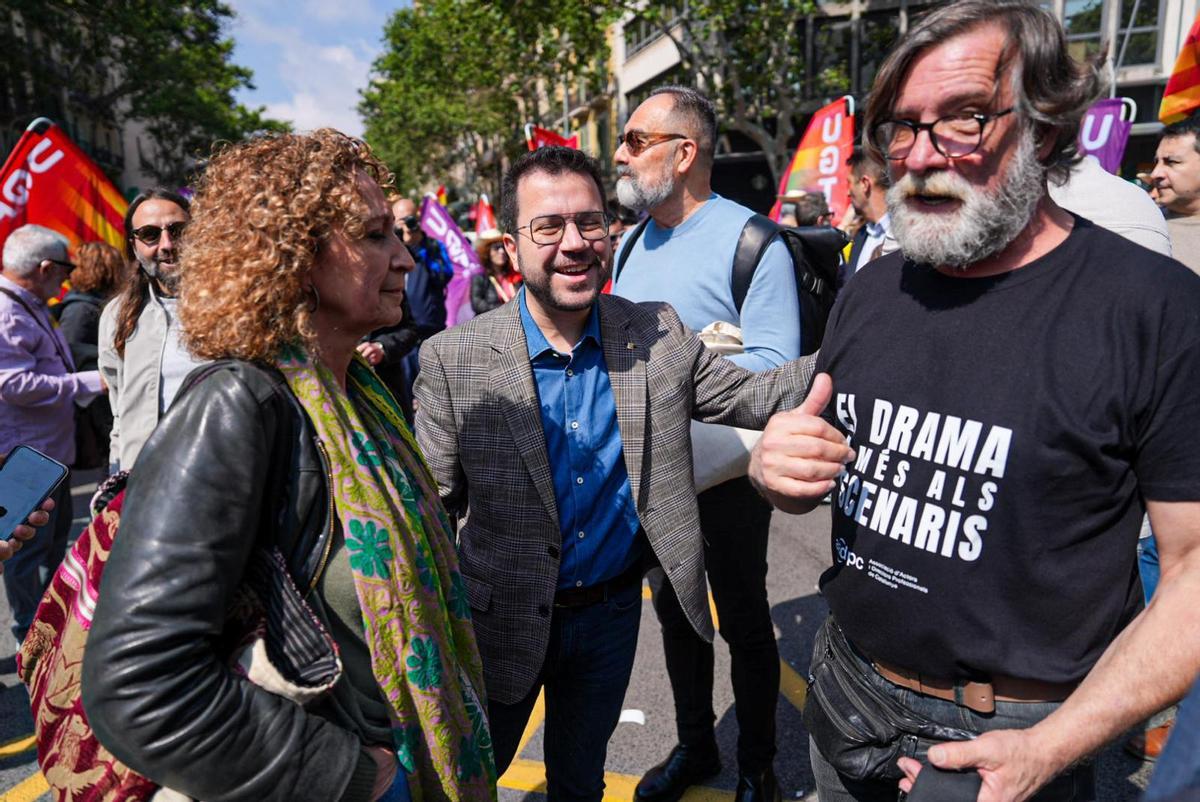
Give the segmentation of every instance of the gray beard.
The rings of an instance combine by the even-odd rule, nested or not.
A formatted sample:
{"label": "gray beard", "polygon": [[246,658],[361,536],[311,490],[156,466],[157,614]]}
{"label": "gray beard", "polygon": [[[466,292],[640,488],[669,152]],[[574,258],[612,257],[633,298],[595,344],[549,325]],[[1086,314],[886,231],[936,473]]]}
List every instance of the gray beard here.
{"label": "gray beard", "polygon": [[674,182],[669,179],[662,181],[656,186],[648,186],[636,177],[627,172],[622,173],[622,168],[618,168],[618,180],[616,186],[616,194],[621,205],[637,213],[646,212],[656,207],[665,201],[671,196],[675,189]]}
{"label": "gray beard", "polygon": [[[918,263],[964,269],[1003,250],[1026,228],[1046,190],[1046,168],[1037,160],[1037,145],[1031,129],[1021,133],[1017,152],[998,188],[993,191],[974,189],[960,175],[947,171],[937,171],[921,176],[907,174],[887,191],[887,200],[892,232],[906,257]],[[924,191],[956,197],[962,202],[954,215],[923,214],[904,202],[907,197]]]}
{"label": "gray beard", "polygon": [[147,276],[158,282],[168,296],[174,297],[178,294],[179,282],[179,274],[177,269],[169,274],[163,271],[158,261],[154,259],[144,259],[140,254],[134,254],[140,267]]}

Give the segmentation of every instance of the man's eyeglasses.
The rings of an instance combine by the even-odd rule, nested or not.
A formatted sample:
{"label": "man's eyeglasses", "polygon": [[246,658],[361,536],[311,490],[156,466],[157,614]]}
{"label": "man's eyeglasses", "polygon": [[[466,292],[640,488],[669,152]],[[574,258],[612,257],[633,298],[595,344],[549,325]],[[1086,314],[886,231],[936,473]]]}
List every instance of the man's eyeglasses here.
{"label": "man's eyeglasses", "polygon": [[528,225],[518,227],[518,233],[523,229],[529,229],[529,237],[535,244],[542,245],[557,244],[562,240],[569,221],[574,223],[583,240],[594,241],[602,239],[608,234],[609,220],[605,212],[597,211],[588,211],[567,215],[546,215],[533,218]]}
{"label": "man's eyeglasses", "polygon": [[145,225],[135,229],[131,233],[134,238],[146,245],[156,245],[159,241],[164,230],[168,233],[172,240],[179,240],[186,223],[184,222],[175,222],[163,227],[152,225]]}
{"label": "man's eyeglasses", "polygon": [[68,274],[75,269],[76,265],[73,262],[52,259],[48,259],[43,261],[45,261],[51,264],[65,269]]}
{"label": "man's eyeglasses", "polygon": [[684,135],[667,133],[651,133],[634,130],[630,130],[619,135],[617,139],[618,147],[623,144],[631,155],[636,157],[649,148],[664,142],[688,138]]}
{"label": "man's eyeglasses", "polygon": [[947,115],[928,123],[919,123],[908,120],[886,120],[874,126],[870,134],[872,144],[890,160],[901,160],[907,158],[915,144],[918,133],[923,130],[928,132],[933,146],[938,153],[951,159],[964,157],[976,151],[981,145],[987,125],[997,119],[1013,112],[1014,107],[993,113],[963,113]]}

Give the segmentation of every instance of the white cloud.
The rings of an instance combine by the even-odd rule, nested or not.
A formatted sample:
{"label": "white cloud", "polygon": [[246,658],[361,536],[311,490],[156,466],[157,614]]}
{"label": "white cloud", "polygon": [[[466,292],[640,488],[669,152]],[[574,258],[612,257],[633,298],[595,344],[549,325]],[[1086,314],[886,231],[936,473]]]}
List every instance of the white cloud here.
{"label": "white cloud", "polygon": [[307,0],[303,5],[304,13],[323,22],[340,22],[352,20],[363,22],[378,20],[381,28],[383,20],[378,18],[378,14],[372,6],[370,0]]}
{"label": "white cloud", "polygon": [[[362,135],[363,126],[356,110],[360,89],[366,86],[371,64],[379,48],[363,37],[364,32],[382,31],[383,20],[371,11],[368,0],[340,0],[336,3],[309,2],[306,6],[336,6],[340,12],[323,15],[288,17],[292,24],[282,25],[277,20],[279,11],[255,0],[239,0],[235,5],[238,16],[232,30],[239,49],[238,58],[253,68],[259,90],[245,99],[252,105],[265,104],[269,116],[290,121],[299,131],[331,126],[352,135]],[[350,25],[349,20],[367,16],[362,25]],[[311,27],[310,22],[323,23]]]}

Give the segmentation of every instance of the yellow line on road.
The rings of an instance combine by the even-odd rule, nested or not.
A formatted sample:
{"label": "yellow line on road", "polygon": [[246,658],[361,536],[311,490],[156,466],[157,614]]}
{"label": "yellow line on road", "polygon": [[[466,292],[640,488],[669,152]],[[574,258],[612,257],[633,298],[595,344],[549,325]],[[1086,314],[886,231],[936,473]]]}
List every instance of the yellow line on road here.
{"label": "yellow line on road", "polygon": [[42,774],[38,772],[29,777],[16,786],[0,795],[0,802],[32,802],[50,790]]}
{"label": "yellow line on road", "polygon": [[780,681],[780,691],[788,702],[799,711],[803,712],[807,691],[807,683],[796,671],[781,658],[780,663],[781,676]]}
{"label": "yellow line on road", "polygon": [[[514,760],[499,784],[507,789],[529,792],[545,793],[547,789],[544,763],[519,758]],[[639,777],[611,772],[605,772],[604,802],[630,802],[634,797],[634,793]],[[733,792],[701,786],[697,786],[690,789],[682,798],[682,802],[726,802],[734,797]]]}
{"label": "yellow line on road", "polygon": [[21,754],[36,748],[36,736],[31,735],[21,737],[0,745],[0,759],[6,758]]}
{"label": "yellow line on road", "polygon": [[545,706],[544,689],[539,695],[532,710],[526,727],[520,740],[516,751],[516,755],[520,755],[541,725],[545,717]]}

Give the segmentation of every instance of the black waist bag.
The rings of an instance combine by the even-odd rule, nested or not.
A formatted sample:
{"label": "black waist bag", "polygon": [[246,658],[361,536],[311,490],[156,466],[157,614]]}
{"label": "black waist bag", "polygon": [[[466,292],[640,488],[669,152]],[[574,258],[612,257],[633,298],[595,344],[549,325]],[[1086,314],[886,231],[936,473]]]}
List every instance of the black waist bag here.
{"label": "black waist bag", "polygon": [[808,692],[803,714],[803,721],[822,756],[842,774],[857,780],[898,779],[903,775],[896,764],[898,757],[910,757],[925,761],[928,748],[940,742],[973,739],[975,734],[957,728],[940,725],[912,712],[872,685],[862,673],[860,666],[838,625],[830,618],[816,635],[813,660],[808,679]]}

